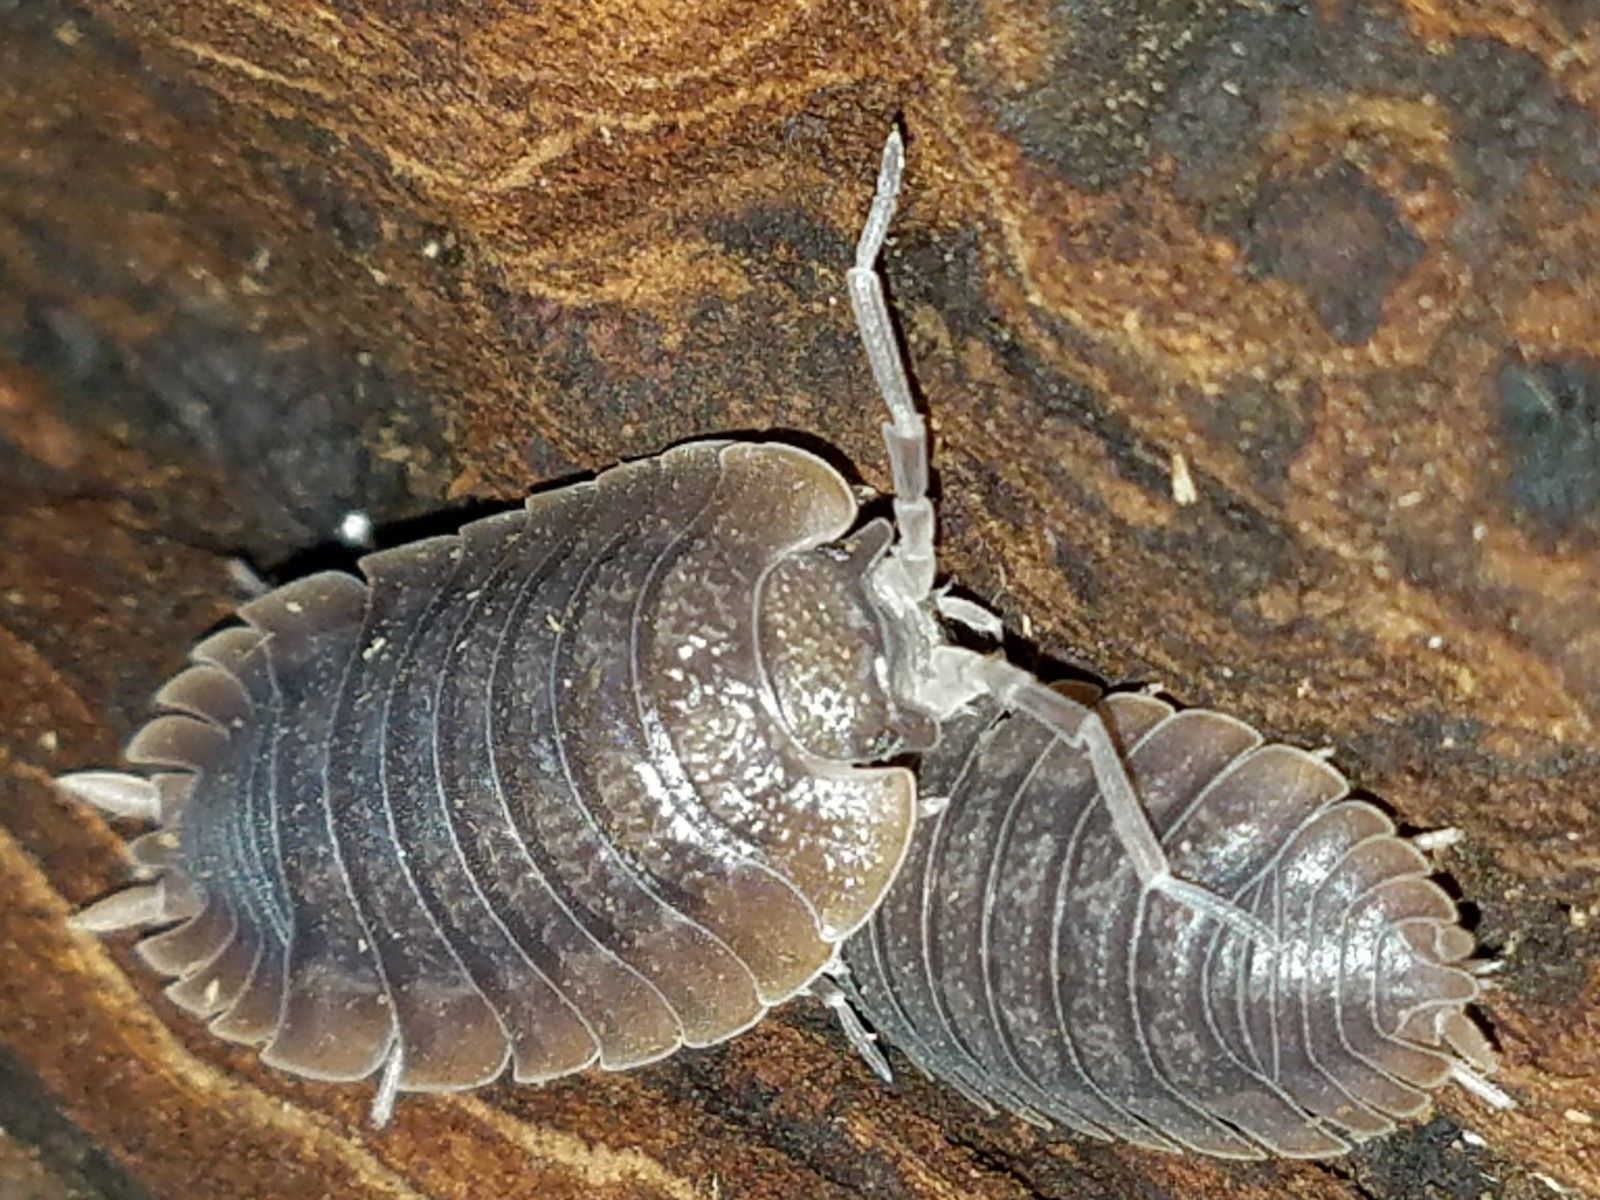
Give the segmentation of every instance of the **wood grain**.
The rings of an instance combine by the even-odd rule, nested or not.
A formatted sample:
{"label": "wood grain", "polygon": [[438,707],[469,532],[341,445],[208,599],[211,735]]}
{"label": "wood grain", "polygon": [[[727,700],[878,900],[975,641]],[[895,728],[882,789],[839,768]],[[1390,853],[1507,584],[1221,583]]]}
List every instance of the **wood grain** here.
{"label": "wood grain", "polygon": [[[1600,1194],[1600,258],[1600,18],[1573,0],[1325,0],[1312,4],[955,0],[570,4],[281,0],[0,0],[0,956],[0,1112],[48,1114],[53,1124],[5,1125],[42,1170],[101,1196],[1118,1197],[1472,1198]],[[64,914],[119,882],[121,833],[51,794],[49,773],[109,761],[191,642],[228,612],[232,556],[281,574],[342,559],[331,534],[351,507],[399,534],[434,532],[541,483],[712,432],[788,430],[877,486],[886,483],[870,381],[854,341],[841,280],[886,128],[898,114],[911,140],[908,199],[884,264],[938,442],[945,568],[1050,658],[1238,714],[1278,739],[1336,747],[1336,762],[1411,825],[1464,831],[1444,862],[1503,969],[1484,1013],[1520,1108],[1499,1115],[1447,1094],[1435,1119],[1332,1165],[1225,1165],[1041,1138],[903,1070],[894,1090],[875,1083],[814,1006],[798,1004],[734,1043],[631,1074],[406,1103],[385,1131],[365,1127],[366,1092],[291,1081],[214,1042],[167,1004],[127,950],[68,933]]]}

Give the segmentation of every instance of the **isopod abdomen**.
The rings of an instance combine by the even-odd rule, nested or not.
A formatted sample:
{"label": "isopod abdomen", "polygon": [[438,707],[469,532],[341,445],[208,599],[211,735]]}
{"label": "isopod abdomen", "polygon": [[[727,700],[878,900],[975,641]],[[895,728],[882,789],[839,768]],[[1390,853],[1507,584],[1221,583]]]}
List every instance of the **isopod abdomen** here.
{"label": "isopod abdomen", "polygon": [[924,758],[920,778],[925,793],[950,798],[938,815],[920,824],[904,871],[871,921],[844,949],[856,1002],[884,1038],[976,1102],[1087,1135],[1235,1158],[1336,1155],[1426,1108],[1430,1092],[1450,1077],[1492,1068],[1490,1048],[1464,1009],[1480,990],[1463,960],[1474,946],[1423,856],[1376,806],[1350,797],[1345,779],[1317,755],[1264,741],[1250,726],[1212,711],[1179,711],[1149,694],[1112,694],[1098,703],[1174,869],[1258,918],[1270,937],[1207,921],[1140,887],[1114,837],[1090,764],[1034,720],[985,705],[946,724],[940,746]]}

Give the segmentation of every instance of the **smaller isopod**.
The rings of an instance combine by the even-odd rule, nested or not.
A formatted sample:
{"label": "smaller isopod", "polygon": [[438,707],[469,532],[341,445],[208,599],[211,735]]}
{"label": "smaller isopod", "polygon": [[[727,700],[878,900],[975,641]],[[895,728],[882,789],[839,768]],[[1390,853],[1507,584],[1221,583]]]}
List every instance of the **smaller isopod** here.
{"label": "smaller isopod", "polygon": [[941,812],[919,824],[906,865],[869,924],[845,945],[850,995],[867,1019],[921,1068],[956,1087],[984,1109],[1006,1108],[1041,1126],[1230,1158],[1332,1156],[1424,1111],[1431,1091],[1453,1076],[1494,1103],[1504,1098],[1479,1076],[1494,1069],[1494,1055],[1466,1010],[1480,995],[1468,958],[1474,945],[1423,854],[1372,804],[1351,798],[1345,779],[1320,756],[1266,741],[1251,727],[1214,711],[1180,710],[1144,692],[1099,696],[1087,688],[1078,694],[1104,716],[1173,867],[1262,922],[1270,939],[1226,923],[1200,921],[1165,897],[1141,888],[1115,838],[1091,766],[1038,722],[985,701],[943,725],[940,745],[923,757],[919,778],[925,791],[949,797]]}
{"label": "smaller isopod", "polygon": [[[817,456],[780,443],[695,442],[529,498],[524,508],[361,559],[361,575],[317,574],[257,596],[155,695],[159,713],[128,744],[129,771],[81,771],[58,780],[68,795],[157,827],[128,845],[142,880],[77,914],[82,930],[156,927],[136,945],[176,1003],[281,1069],[327,1081],[378,1077],[377,1121],[401,1092],[473,1089],[501,1076],[535,1084],[588,1067],[623,1070],[730,1037],[808,988],[837,1003],[854,1042],[883,1066],[832,976],[912,1059],[978,1100],[1088,1133],[1221,1153],[1330,1153],[1414,1111],[1430,1087],[1493,1065],[1465,1010],[1477,989],[1459,963],[1472,945],[1414,851],[1322,764],[1213,713],[1177,714],[1155,701],[1052,690],[1015,665],[952,638],[998,632],[993,613],[937,589],[925,426],[914,406],[875,264],[898,196],[904,151],[893,133],[847,282],[867,357],[890,418],[882,428],[894,482],[893,519],[859,522],[855,492]],[[894,760],[924,751],[924,790],[950,803],[920,820],[914,777]]]}

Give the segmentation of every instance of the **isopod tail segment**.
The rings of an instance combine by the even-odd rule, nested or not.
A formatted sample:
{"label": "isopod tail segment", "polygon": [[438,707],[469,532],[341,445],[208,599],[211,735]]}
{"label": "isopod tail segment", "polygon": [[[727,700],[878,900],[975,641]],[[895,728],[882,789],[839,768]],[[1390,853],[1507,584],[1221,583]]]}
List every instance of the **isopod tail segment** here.
{"label": "isopod tail segment", "polygon": [[201,907],[196,889],[181,871],[173,870],[175,838],[170,831],[193,784],[192,776],[168,772],[148,778],[118,771],[92,770],[61,775],[54,782],[69,796],[115,817],[156,824],[162,828],[128,842],[128,855],[146,880],[108,894],[68,918],[72,927],[88,933],[101,934],[162,925],[195,915]]}
{"label": "isopod tail segment", "polygon": [[[896,207],[904,169],[904,145],[897,127],[885,144],[874,198],[846,281],[867,359],[890,418],[882,427],[895,492],[893,502],[898,539],[870,580],[875,594],[901,627],[923,631],[901,648],[894,687],[903,698],[941,720],[984,693],[1040,721],[1062,740],[1088,754],[1115,830],[1141,883],[1202,916],[1220,921],[1270,948],[1274,940],[1270,929],[1232,903],[1198,885],[1175,877],[1110,733],[1093,710],[1060,694],[1004,659],[947,644],[929,610],[936,577],[934,509],[928,496],[929,452],[926,425],[915,404],[876,264]],[[993,627],[958,607],[933,602],[933,610],[985,631]]]}

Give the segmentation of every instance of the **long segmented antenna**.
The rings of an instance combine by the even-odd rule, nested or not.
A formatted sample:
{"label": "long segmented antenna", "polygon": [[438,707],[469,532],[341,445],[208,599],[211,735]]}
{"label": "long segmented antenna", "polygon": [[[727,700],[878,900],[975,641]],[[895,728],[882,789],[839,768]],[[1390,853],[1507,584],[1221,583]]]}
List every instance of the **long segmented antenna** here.
{"label": "long segmented antenna", "polygon": [[854,267],[849,273],[849,287],[862,338],[877,385],[897,427],[922,423],[914,405],[905,368],[874,270],[896,210],[904,169],[904,144],[897,127],[891,131],[884,147],[875,195],[865,224],[858,239]]}
{"label": "long segmented antenna", "polygon": [[894,509],[901,542],[895,554],[904,567],[906,600],[917,603],[931,591],[936,571],[933,549],[935,519],[928,491],[928,449],[926,425],[915,407],[880,276],[875,267],[896,209],[904,167],[904,145],[897,127],[891,131],[884,148],[875,195],[857,246],[855,262],[847,273],[847,286],[862,342],[879,392],[892,418],[882,429],[894,484]]}

